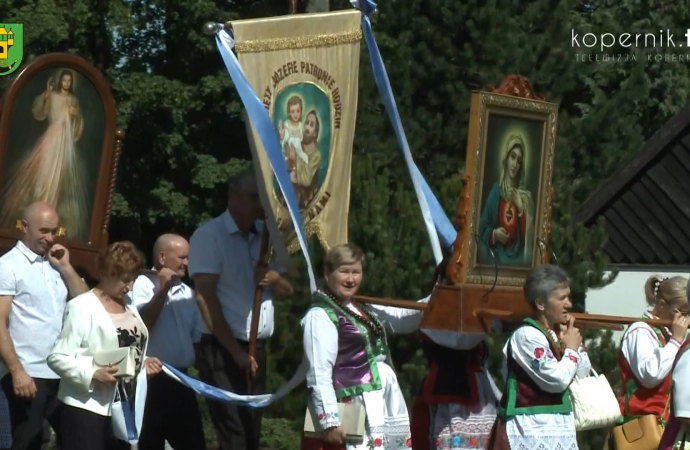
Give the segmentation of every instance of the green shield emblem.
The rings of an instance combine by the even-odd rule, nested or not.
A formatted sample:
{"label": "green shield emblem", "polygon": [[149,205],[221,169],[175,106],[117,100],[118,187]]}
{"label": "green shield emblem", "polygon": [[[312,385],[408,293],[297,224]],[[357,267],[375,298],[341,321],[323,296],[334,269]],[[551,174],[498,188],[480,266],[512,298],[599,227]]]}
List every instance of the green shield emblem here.
{"label": "green shield emblem", "polygon": [[4,24],[0,23],[0,76],[8,75],[17,70],[23,59],[23,24],[15,23],[8,23]]}

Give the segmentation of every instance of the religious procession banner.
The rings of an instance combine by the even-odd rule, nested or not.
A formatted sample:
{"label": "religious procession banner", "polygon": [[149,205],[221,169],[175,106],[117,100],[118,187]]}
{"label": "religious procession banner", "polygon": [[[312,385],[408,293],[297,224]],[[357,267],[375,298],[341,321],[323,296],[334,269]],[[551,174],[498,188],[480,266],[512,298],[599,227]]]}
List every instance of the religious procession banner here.
{"label": "religious procession banner", "polygon": [[[270,18],[232,22],[236,50],[240,64],[249,82],[269,113],[280,141],[284,159],[303,219],[307,238],[316,234],[325,249],[347,241],[351,164],[357,105],[361,32],[361,12],[355,11],[292,15]],[[299,250],[299,243],[286,206],[272,172],[270,164],[256,130],[250,125],[249,134],[255,161],[259,163],[268,199],[282,237],[290,253]]]}

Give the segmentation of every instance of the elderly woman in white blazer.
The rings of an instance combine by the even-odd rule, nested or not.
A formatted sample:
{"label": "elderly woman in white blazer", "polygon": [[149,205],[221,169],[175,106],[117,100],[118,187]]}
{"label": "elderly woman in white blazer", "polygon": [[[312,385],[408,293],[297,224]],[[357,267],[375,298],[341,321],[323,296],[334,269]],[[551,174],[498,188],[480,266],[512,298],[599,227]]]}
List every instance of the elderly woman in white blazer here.
{"label": "elderly woman in white blazer", "polygon": [[104,249],[98,256],[100,281],[94,289],[78,296],[68,302],[63,319],[63,328],[48,359],[48,364],[61,378],[58,396],[63,404],[61,425],[62,431],[62,448],[66,450],[115,450],[131,448],[127,442],[113,438],[111,418],[116,391],[123,397],[130,399],[134,397],[137,379],[141,383],[142,377],[121,377],[115,376],[120,366],[100,367],[94,361],[111,351],[127,347],[132,354],[136,373],[140,373],[142,367],[150,375],[160,372],[162,365],[156,358],[146,358],[148,331],[136,309],[128,305],[127,295],[144,262],[140,253],[131,242],[116,242]]}

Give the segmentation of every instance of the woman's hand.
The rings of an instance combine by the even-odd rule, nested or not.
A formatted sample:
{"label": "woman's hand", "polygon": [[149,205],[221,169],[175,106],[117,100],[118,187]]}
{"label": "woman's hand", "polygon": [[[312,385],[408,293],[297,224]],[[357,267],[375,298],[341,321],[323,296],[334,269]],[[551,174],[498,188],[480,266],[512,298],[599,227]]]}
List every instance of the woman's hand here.
{"label": "woman's hand", "polygon": [[569,348],[578,353],[579,348],[582,343],[582,337],[579,331],[579,329],[574,327],[574,323],[575,319],[570,315],[566,329],[566,330],[561,332],[560,340],[563,344],[565,348]]}
{"label": "woman's hand", "polygon": [[157,358],[153,357],[149,357],[144,360],[143,366],[146,370],[147,376],[153,376],[159,374],[162,370],[163,365],[161,361]]}
{"label": "woman's hand", "polygon": [[690,323],[689,319],[680,313],[676,313],[674,317],[671,329],[671,332],[673,339],[680,343],[683,343],[686,337]]}
{"label": "woman's hand", "polygon": [[340,427],[334,427],[326,430],[323,436],[323,441],[328,444],[334,446],[340,446],[344,444],[346,440],[346,433],[343,427],[339,426]]}
{"label": "woman's hand", "polygon": [[118,367],[107,367],[101,368],[96,370],[94,374],[92,379],[101,383],[108,385],[113,385],[117,383],[117,378],[113,375],[118,372]]}

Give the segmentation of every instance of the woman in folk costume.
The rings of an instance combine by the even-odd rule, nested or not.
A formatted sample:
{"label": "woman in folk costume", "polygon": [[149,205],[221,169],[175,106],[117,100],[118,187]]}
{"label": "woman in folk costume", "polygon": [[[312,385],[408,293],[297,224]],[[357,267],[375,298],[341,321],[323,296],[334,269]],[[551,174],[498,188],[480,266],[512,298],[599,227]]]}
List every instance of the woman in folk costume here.
{"label": "woman in folk costume", "polygon": [[619,401],[624,422],[639,416],[653,414],[665,421],[668,415],[667,405],[670,393],[672,366],[681,345],[685,339],[690,321],[683,315],[688,313],[688,300],[686,294],[687,279],[682,277],[665,278],[655,275],[649,278],[645,284],[645,293],[648,305],[653,306],[652,310],[644,314],[645,318],[673,320],[671,330],[653,327],[643,322],[635,322],[625,331],[621,344],[619,356],[619,364],[622,381]]}
{"label": "woman in folk costume", "polygon": [[[687,351],[690,346],[690,340],[686,340],[681,346],[674,361],[672,372],[672,390],[670,407],[670,416],[659,446],[659,450],[690,450],[690,382],[690,353]],[[690,297],[690,284],[686,284],[685,294],[686,298]]]}
{"label": "woman in folk costume", "polygon": [[[352,300],[362,280],[364,256],[361,250],[351,243],[332,247],[326,254],[324,264],[326,287],[314,293],[312,306],[303,320],[305,356],[308,362],[307,385],[310,391],[309,402],[316,418],[314,427],[324,431],[317,437],[303,437],[301,450],[358,450],[374,448],[394,450],[412,448],[409,418],[406,405],[390,360],[385,329],[399,333],[416,331],[421,317],[421,311],[377,306],[365,307]],[[363,405],[366,416],[366,431],[363,442],[348,442],[345,435],[357,431],[343,429],[339,414],[339,403]]]}
{"label": "woman in folk costume", "polygon": [[[425,378],[414,404],[412,415],[412,438],[415,450],[459,450],[482,449],[486,447],[497,412],[497,398],[501,396],[488,371],[487,364],[488,356],[484,333],[470,334],[431,330],[422,330],[422,347],[430,367],[430,372]],[[445,277],[447,259],[437,268],[436,279],[442,281]]]}
{"label": "woman in folk costume", "polygon": [[569,278],[561,268],[551,265],[541,265],[529,270],[523,289],[526,299],[533,307],[534,313],[512,335],[504,348],[504,374],[506,384],[500,404],[498,415],[487,450],[526,450],[530,449],[551,450],[577,450],[576,430],[568,388],[576,376],[586,377],[590,370],[590,361],[582,345],[582,338],[578,329],[573,326],[574,320],[567,312],[571,309]]}

